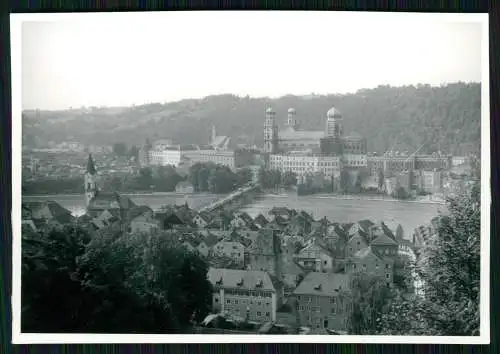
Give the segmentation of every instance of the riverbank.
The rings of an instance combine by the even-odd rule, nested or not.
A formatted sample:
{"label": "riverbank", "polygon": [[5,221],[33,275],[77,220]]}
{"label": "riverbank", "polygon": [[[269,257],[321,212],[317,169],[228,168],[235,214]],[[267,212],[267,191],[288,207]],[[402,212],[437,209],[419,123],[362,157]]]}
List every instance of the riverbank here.
{"label": "riverbank", "polygon": [[441,205],[445,205],[445,201],[440,199],[429,199],[428,197],[424,197],[415,199],[398,199],[388,196],[365,195],[361,194],[330,194],[326,193],[318,194],[314,194],[303,196],[299,196],[294,193],[263,193],[262,196],[270,196],[280,198],[292,198],[300,200],[302,198],[310,198],[340,200],[350,200],[373,201],[395,202],[408,203],[433,204]]}

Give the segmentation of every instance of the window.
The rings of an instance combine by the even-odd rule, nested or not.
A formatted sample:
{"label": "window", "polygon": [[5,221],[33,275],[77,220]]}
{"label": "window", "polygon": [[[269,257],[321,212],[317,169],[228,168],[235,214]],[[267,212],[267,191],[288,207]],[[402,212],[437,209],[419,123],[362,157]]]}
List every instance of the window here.
{"label": "window", "polygon": [[261,316],[261,312],[259,310],[257,313],[257,316]]}
{"label": "window", "polygon": [[270,316],[270,312],[266,312],[266,316],[269,317]]}
{"label": "window", "polygon": [[331,308],[331,313],[334,314],[336,314],[336,308],[334,307]]}
{"label": "window", "polygon": [[229,300],[228,298],[226,301],[227,304],[230,304],[231,302],[230,298]]}
{"label": "window", "polygon": [[387,273],[386,275],[386,279],[389,279],[390,278],[390,274]]}
{"label": "window", "polygon": [[218,303],[219,301],[219,299],[217,298],[215,298],[215,302]]}
{"label": "window", "polygon": [[385,266],[386,269],[389,269],[390,267],[389,263],[388,265],[387,263]]}
{"label": "window", "polygon": [[257,305],[260,306],[261,305],[261,301],[257,301]]}
{"label": "window", "polygon": [[333,304],[337,303],[336,302],[336,298],[335,297],[331,297],[330,299],[330,303]]}
{"label": "window", "polygon": [[234,304],[237,305],[238,304],[238,300],[234,300]]}
{"label": "window", "polygon": [[303,311],[305,310],[305,307],[304,306],[300,306],[300,310]]}

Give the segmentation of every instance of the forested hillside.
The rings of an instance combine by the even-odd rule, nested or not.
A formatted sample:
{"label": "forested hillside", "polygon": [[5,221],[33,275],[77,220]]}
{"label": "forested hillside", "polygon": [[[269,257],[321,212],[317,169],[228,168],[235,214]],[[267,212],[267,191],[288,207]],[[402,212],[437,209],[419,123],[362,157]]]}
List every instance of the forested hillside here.
{"label": "forested hillside", "polygon": [[211,126],[215,125],[219,135],[228,135],[240,142],[262,144],[264,113],[267,106],[272,105],[276,111],[279,125],[283,127],[288,108],[295,107],[301,126],[306,129],[324,129],[326,111],[333,106],[340,110],[344,117],[345,134],[355,131],[367,138],[369,151],[382,152],[390,148],[413,151],[425,143],[421,152],[430,153],[439,150],[460,155],[478,149],[480,141],[480,115],[481,109],[480,84],[455,83],[439,87],[424,85],[399,87],[381,86],[374,89],[360,90],[354,94],[319,96],[285,96],[277,99],[238,97],[231,95],[210,96],[199,100],[186,100],[164,104],[159,103],[120,109],[95,109],[90,112],[76,110],[61,112],[24,112],[23,127],[24,142],[30,144],[43,144],[49,141],[78,140],[86,144],[110,144],[122,141],[132,144],[142,144],[146,138],[167,138],[184,143],[206,143],[211,133]]}

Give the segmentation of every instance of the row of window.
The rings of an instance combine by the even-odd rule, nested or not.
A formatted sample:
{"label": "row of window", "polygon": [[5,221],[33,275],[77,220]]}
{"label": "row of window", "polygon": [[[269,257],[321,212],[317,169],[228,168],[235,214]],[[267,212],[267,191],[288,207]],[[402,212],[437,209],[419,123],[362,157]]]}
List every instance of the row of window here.
{"label": "row of window", "polygon": [[243,289],[225,289],[224,292],[228,295],[241,296],[245,296],[266,298],[270,298],[272,297],[272,293],[267,291],[247,290]]}
{"label": "row of window", "polygon": [[[352,269],[357,269],[357,264],[355,263],[352,264]],[[362,269],[365,270],[367,269],[367,265],[366,264],[362,264]],[[385,264],[385,269],[390,269],[390,264]],[[377,262],[375,265],[376,270],[377,269],[379,268],[379,264]]]}
{"label": "row of window", "polygon": [[[258,301],[243,299],[226,299],[226,305],[246,305],[247,303],[251,305],[264,306],[270,306],[272,302],[267,301],[267,302],[262,301]],[[215,303],[219,303],[219,298],[215,296],[214,302],[215,300]]]}

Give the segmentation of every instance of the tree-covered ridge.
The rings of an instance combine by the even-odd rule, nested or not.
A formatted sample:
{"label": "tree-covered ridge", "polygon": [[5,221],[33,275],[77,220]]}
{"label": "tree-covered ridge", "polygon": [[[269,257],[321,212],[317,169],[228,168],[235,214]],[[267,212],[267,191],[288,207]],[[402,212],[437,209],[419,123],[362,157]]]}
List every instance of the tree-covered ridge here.
{"label": "tree-covered ridge", "polygon": [[458,83],[435,87],[424,85],[396,87],[380,86],[374,89],[364,89],[352,94],[341,95],[285,96],[277,99],[240,97],[229,95],[210,96],[200,100],[186,100],[164,104],[153,104],[129,108],[108,113],[99,110],[87,113],[77,111],[63,112],[40,112],[38,117],[34,112],[24,112],[27,119],[23,120],[24,142],[59,140],[72,137],[85,143],[110,144],[118,140],[142,145],[146,138],[167,138],[184,143],[206,143],[211,133],[211,126],[215,126],[219,135],[227,135],[238,141],[262,145],[264,113],[266,108],[271,104],[277,113],[278,123],[282,128],[285,122],[288,108],[295,107],[300,125],[305,129],[324,130],[326,111],[333,106],[342,112],[344,119],[344,130],[346,134],[355,131],[366,137],[369,151],[383,152],[390,148],[413,151],[425,143],[421,152],[431,153],[440,149],[459,156],[476,150],[480,143],[481,87],[479,83]]}

